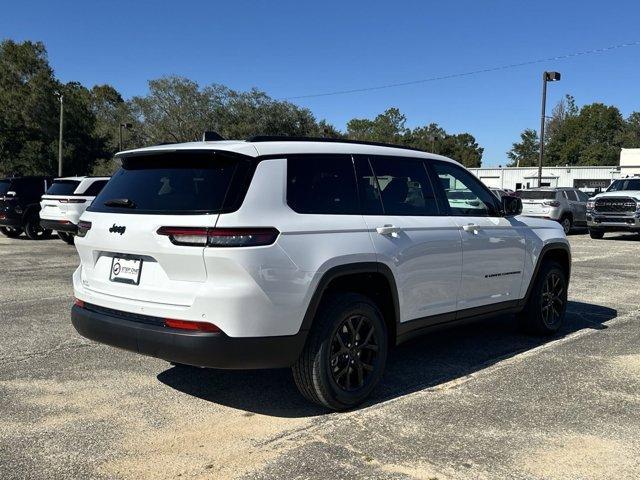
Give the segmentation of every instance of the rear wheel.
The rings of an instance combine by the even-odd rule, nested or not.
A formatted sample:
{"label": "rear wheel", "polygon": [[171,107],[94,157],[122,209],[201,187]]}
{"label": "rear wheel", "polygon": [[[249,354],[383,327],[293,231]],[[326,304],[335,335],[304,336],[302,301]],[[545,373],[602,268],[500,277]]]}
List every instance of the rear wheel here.
{"label": "rear wheel", "polygon": [[33,215],[28,218],[25,224],[25,233],[29,239],[33,240],[37,240],[47,238],[51,235],[51,230],[43,229],[40,225],[40,220],[38,215]]}
{"label": "rear wheel", "polygon": [[6,236],[6,237],[13,238],[18,238],[21,234],[23,230],[21,228],[9,227],[0,227],[0,232]]}
{"label": "rear wheel", "polygon": [[69,245],[73,245],[74,243],[74,235],[70,233],[61,232],[57,232],[58,237],[62,240]]}
{"label": "rear wheel", "polygon": [[537,276],[530,296],[524,310],[520,315],[523,326],[528,332],[544,335],[550,335],[556,333],[561,327],[564,321],[567,304],[567,289],[568,285],[566,273],[560,264],[550,261],[543,263]]}
{"label": "rear wheel", "polygon": [[590,229],[589,230],[589,234],[592,239],[602,239],[604,236],[604,232],[600,230]]}
{"label": "rear wheel", "polygon": [[567,215],[561,218],[560,222],[563,228],[565,234],[569,234],[572,229],[573,225],[573,223],[571,217]]}
{"label": "rear wheel", "polygon": [[324,407],[335,410],[343,410],[356,406],[364,401],[381,379],[386,362],[388,347],[387,330],[381,313],[376,305],[367,297],[353,293],[347,293],[330,297],[324,304],[315,319],[304,349],[299,359],[293,367],[293,376],[299,390],[307,399]]}

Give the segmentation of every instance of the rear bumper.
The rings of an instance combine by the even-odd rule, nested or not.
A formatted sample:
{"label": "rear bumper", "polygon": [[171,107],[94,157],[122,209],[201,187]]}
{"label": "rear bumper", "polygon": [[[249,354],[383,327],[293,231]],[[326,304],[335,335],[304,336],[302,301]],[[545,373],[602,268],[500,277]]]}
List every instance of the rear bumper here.
{"label": "rear bumper", "polygon": [[226,369],[252,369],[289,367],[296,361],[302,350],[307,332],[301,332],[291,336],[234,338],[221,333],[210,333],[185,331],[168,328],[161,325],[162,319],[139,316],[135,321],[127,317],[127,313],[104,309],[90,305],[83,307],[74,304],[71,312],[72,322],[79,334],[89,339],[134,352],[172,362],[202,367]]}
{"label": "rear bumper", "polygon": [[63,232],[75,234],[77,233],[77,226],[71,222],[67,220],[51,220],[41,219],[40,224],[43,229],[53,230]]}
{"label": "rear bumper", "polygon": [[546,219],[550,220],[559,221],[560,215],[556,212],[551,211],[553,212],[545,213],[522,213],[522,216],[538,218]]}

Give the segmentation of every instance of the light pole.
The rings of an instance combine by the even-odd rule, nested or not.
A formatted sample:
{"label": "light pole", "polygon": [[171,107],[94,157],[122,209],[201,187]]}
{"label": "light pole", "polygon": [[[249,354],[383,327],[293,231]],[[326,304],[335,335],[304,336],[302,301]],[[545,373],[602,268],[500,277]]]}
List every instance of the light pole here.
{"label": "light pole", "polygon": [[58,161],[58,176],[62,178],[63,172],[63,163],[62,159],[63,149],[63,121],[64,113],[63,100],[64,96],[61,92],[56,92],[59,98],[60,105],[59,122],[59,138]]}
{"label": "light pole", "polygon": [[123,151],[123,128],[128,130],[132,128],[132,123],[128,123],[124,122],[126,123],[120,123],[119,128],[119,151]]}
{"label": "light pole", "polygon": [[558,72],[549,72],[545,71],[543,74],[542,106],[541,120],[540,137],[539,157],[538,168],[538,187],[541,187],[542,179],[542,167],[544,148],[544,138],[545,122],[546,118],[545,114],[546,106],[546,98],[547,82],[552,81],[559,81],[562,75]]}

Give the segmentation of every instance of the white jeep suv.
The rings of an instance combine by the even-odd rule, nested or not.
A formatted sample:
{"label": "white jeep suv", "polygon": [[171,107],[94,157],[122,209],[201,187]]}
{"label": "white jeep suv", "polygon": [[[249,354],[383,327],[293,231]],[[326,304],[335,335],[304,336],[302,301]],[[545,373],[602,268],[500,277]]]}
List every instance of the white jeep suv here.
{"label": "white jeep suv", "polygon": [[403,148],[356,142],[274,137],[254,137],[246,141],[218,141],[165,145],[121,152],[122,166],[80,219],[76,246],[82,263],[73,275],[76,302],[72,309],[72,323],[81,335],[104,343],[179,364],[232,369],[292,367],[296,384],[307,399],[332,409],[346,409],[363,401],[381,378],[390,348],[412,337],[444,326],[504,313],[516,313],[531,331],[550,334],[559,330],[566,311],[571,252],[561,225],[549,220],[520,217],[521,199],[506,196],[501,201],[470,172],[449,158]]}
{"label": "white jeep suv", "polygon": [[41,197],[40,226],[46,230],[55,230],[60,238],[68,244],[73,244],[79,218],[108,181],[110,177],[68,177],[55,179],[44,195]]}

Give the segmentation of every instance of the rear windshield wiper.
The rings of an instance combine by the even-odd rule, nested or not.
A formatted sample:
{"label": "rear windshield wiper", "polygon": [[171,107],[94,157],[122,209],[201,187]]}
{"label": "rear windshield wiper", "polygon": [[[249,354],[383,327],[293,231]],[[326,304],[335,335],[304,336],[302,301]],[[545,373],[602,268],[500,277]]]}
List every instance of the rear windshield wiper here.
{"label": "rear windshield wiper", "polygon": [[136,204],[131,200],[129,199],[123,198],[121,199],[111,199],[104,202],[104,205],[110,207],[114,207],[133,208],[131,209],[136,208]]}

